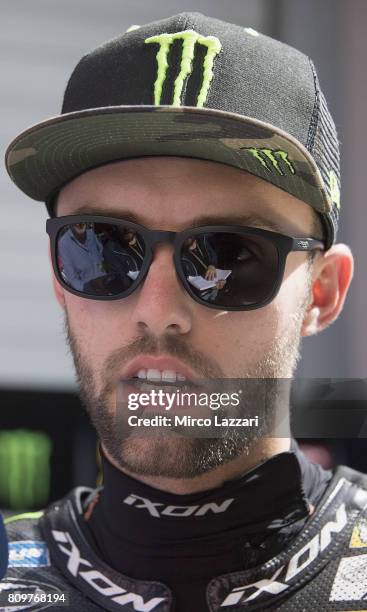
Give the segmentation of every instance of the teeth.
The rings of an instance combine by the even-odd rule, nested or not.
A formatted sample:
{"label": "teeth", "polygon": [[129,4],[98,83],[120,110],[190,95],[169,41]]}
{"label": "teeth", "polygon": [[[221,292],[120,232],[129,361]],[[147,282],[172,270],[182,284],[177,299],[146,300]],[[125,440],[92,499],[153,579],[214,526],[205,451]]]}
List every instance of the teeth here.
{"label": "teeth", "polygon": [[176,372],[174,371],[167,370],[163,371],[161,376],[162,380],[163,381],[176,382]]}
{"label": "teeth", "polygon": [[137,374],[137,378],[144,380],[148,380],[157,382],[162,381],[168,382],[185,381],[186,377],[181,374],[171,370],[167,370],[161,371],[157,369],[150,368],[148,369],[140,369]]}
{"label": "teeth", "polygon": [[156,381],[160,381],[161,379],[161,373],[159,370],[151,368],[150,367],[147,371],[147,380]]}

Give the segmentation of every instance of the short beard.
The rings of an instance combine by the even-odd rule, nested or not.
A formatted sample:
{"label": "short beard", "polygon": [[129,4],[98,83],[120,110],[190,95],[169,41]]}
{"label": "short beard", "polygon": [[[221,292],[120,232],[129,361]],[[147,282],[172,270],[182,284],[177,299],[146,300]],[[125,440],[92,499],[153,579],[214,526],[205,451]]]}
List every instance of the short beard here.
{"label": "short beard", "polygon": [[[74,362],[81,400],[96,430],[103,449],[116,467],[138,476],[150,476],[183,479],[195,478],[241,456],[249,456],[264,435],[271,436],[271,430],[265,432],[254,427],[250,427],[246,435],[238,433],[238,427],[224,437],[218,438],[171,437],[164,435],[141,437],[123,437],[112,406],[111,411],[111,398],[116,396],[116,388],[118,381],[112,375],[134,357],[142,353],[156,354],[162,352],[180,358],[207,379],[216,379],[225,378],[221,369],[205,355],[189,348],[181,338],[168,337],[159,342],[152,337],[146,336],[138,338],[127,347],[122,347],[109,356],[101,373],[102,389],[97,393],[95,374],[86,354],[84,354],[76,336],[72,329],[65,309],[64,325],[66,337]],[[307,294],[292,316],[285,334],[274,339],[270,348],[262,359],[240,374],[243,378],[264,379],[291,379],[299,359],[300,333],[305,311],[309,301],[310,280],[309,265]],[[273,417],[277,409],[277,395],[276,391],[268,395],[269,401],[265,411]],[[287,406],[283,406],[289,416],[289,397]]]}

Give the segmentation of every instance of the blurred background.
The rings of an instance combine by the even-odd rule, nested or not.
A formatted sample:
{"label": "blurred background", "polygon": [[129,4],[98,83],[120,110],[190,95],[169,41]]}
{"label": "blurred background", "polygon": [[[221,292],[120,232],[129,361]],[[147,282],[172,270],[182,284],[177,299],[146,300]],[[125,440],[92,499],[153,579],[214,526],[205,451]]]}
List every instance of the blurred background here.
{"label": "blurred background", "polygon": [[[320,81],[338,130],[342,157],[342,206],[339,239],[351,245],[356,261],[356,272],[345,308],[339,320],[321,335],[304,341],[298,377],[312,386],[312,379],[367,379],[366,280],[367,251],[366,244],[367,208],[365,201],[364,167],[367,126],[365,111],[367,104],[367,82],[365,75],[367,52],[367,4],[365,0],[186,0],[155,0],[154,4],[141,0],[64,0],[60,2],[45,0],[2,0],[0,10],[0,61],[1,95],[0,148],[3,154],[9,141],[22,130],[39,121],[59,113],[64,89],[71,72],[82,55],[102,42],[119,34],[133,24],[141,24],[187,10],[194,10],[257,30],[297,47],[312,58],[318,70]],[[53,296],[47,251],[48,247],[45,229],[46,211],[43,205],[28,199],[12,185],[2,164],[0,168],[0,188],[2,207],[0,234],[1,311],[0,324],[0,506],[11,508],[37,508],[58,497],[77,484],[94,485],[98,471],[95,435],[79,403],[71,358],[65,345],[61,312]],[[364,440],[329,440],[315,457],[326,464],[341,460],[361,469],[366,469]],[[296,401],[304,402],[307,394],[301,384],[302,394]]]}

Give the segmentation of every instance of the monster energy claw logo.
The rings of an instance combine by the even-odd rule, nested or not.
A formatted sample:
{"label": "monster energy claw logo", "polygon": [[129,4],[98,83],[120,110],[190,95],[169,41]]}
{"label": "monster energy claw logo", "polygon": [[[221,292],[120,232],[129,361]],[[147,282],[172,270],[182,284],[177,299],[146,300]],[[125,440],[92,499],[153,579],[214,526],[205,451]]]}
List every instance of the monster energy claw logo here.
{"label": "monster energy claw logo", "polygon": [[295,174],[295,169],[288,157],[288,153],[286,151],[267,148],[257,148],[252,147],[243,149],[251,154],[266,170],[271,172],[274,170],[281,175],[284,175],[286,170],[292,174]]}
{"label": "monster energy claw logo", "polygon": [[52,447],[51,440],[44,432],[17,429],[0,431],[0,504],[13,509],[19,509],[33,507],[40,507],[46,503],[49,495],[50,477],[50,456]]}
{"label": "monster energy claw logo", "polygon": [[185,82],[193,70],[193,62],[197,43],[206,47],[207,49],[202,68],[203,73],[201,88],[198,94],[196,107],[203,107],[208,95],[210,85],[213,78],[213,71],[214,59],[219,53],[222,47],[218,38],[213,36],[203,36],[192,30],[184,31],[170,34],[165,33],[145,39],[145,43],[159,43],[159,49],[156,56],[157,62],[157,76],[154,86],[154,103],[157,105],[161,104],[163,87],[167,76],[168,66],[168,56],[172,43],[176,40],[182,40],[183,44],[182,53],[179,72],[175,80],[172,106],[181,106],[181,98]]}

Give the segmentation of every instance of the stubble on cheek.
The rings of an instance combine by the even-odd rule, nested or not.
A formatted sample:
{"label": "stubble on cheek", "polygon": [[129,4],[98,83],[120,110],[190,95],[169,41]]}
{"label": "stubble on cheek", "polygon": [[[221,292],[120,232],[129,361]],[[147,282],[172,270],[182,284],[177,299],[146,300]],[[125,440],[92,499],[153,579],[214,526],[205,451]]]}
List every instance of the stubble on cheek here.
{"label": "stubble on cheek", "polygon": [[[99,348],[91,326],[83,325],[82,331],[77,331],[78,321],[82,321],[80,314],[69,316],[68,310],[64,310],[64,333],[73,359],[81,400],[99,433],[100,424],[117,418],[119,409],[118,395],[121,369],[135,357],[144,353],[153,354],[166,353],[180,359],[195,371],[198,377],[205,379],[219,379],[224,378],[225,374],[215,360],[203,353],[188,346],[186,339],[178,337],[167,337],[159,340],[149,335],[132,338],[126,343],[113,348],[109,347],[109,351]],[[114,337],[113,331],[109,331],[109,336]]]}

